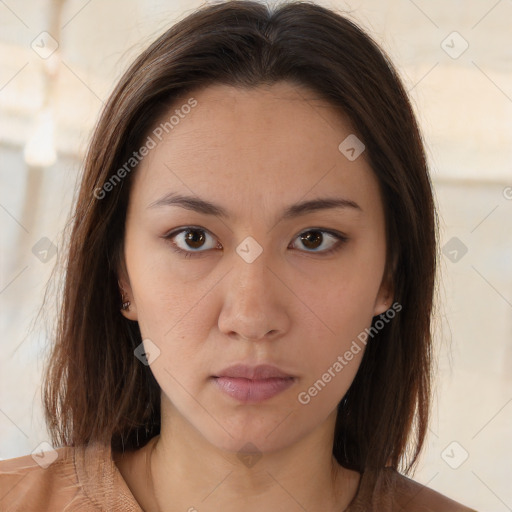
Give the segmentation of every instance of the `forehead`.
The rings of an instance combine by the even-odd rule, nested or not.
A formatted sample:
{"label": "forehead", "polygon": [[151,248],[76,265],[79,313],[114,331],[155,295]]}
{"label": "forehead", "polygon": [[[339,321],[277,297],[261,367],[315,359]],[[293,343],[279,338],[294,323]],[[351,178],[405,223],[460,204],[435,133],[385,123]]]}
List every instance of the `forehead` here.
{"label": "forehead", "polygon": [[[377,181],[363,153],[352,162],[339,150],[339,144],[355,132],[347,116],[307,88],[286,82],[252,88],[241,88],[219,84],[210,86],[181,97],[156,123],[151,134],[157,144],[142,161],[136,171],[133,187],[133,200],[145,206],[167,191],[190,193],[228,205],[235,202],[239,207],[254,208],[257,201],[265,205],[289,203],[331,192],[347,196],[368,206],[380,201]],[[197,102],[193,108],[184,108],[192,99]]]}

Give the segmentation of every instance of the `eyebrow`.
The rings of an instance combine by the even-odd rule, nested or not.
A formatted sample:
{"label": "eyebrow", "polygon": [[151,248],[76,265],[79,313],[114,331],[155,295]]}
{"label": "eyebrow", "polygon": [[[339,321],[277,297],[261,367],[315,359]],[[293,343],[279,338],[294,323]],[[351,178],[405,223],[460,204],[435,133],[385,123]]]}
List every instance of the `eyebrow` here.
{"label": "eyebrow", "polygon": [[[184,195],[171,192],[151,203],[145,208],[149,209],[170,206],[178,206],[190,210],[204,214],[218,216],[224,218],[229,218],[230,214],[227,210],[220,206],[197,197]],[[286,207],[282,213],[280,221],[308,214],[312,212],[329,209],[351,209],[355,211],[362,212],[362,208],[355,202],[344,198],[328,197],[299,202]]]}

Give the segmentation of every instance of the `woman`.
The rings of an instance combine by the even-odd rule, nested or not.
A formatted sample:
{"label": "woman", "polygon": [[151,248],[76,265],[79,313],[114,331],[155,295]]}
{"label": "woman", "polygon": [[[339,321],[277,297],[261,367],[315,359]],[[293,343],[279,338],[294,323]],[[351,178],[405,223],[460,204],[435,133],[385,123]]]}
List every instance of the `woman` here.
{"label": "woman", "polygon": [[60,322],[45,381],[44,400],[48,427],[57,450],[2,462],[1,495],[6,510],[232,511],[236,510],[429,511],[470,511],[466,507],[408,478],[421,450],[428,425],[431,385],[431,316],[435,287],[437,220],[421,136],[406,93],[391,63],[370,37],[349,20],[325,8],[304,2],[284,4],[272,10],[256,2],[228,2],[204,7],[173,26],[138,57],[119,82],[102,113],[89,148],[72,225]]}

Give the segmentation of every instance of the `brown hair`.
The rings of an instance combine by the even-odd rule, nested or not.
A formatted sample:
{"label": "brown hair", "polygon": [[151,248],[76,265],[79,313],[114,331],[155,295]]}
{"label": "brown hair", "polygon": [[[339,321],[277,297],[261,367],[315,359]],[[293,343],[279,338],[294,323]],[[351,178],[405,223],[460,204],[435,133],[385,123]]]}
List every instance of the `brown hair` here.
{"label": "brown hair", "polygon": [[311,2],[289,2],[273,8],[252,1],[231,1],[200,8],[167,30],[137,58],[122,77],[104,107],[89,146],[73,217],[56,338],[48,363],[43,390],[46,421],[54,444],[77,445],[92,441],[109,442],[114,450],[134,449],[147,443],[160,430],[160,389],[149,368],[139,362],[133,350],[142,342],[138,324],[121,316],[118,277],[122,262],[125,219],[133,170],[100,201],[97,191],[127,162],[154,125],[178,97],[214,83],[250,87],[284,80],[307,87],[349,117],[366,148],[365,154],[381,187],[385,210],[388,254],[386,270],[393,279],[394,298],[404,309],[369,341],[357,375],[338,407],[333,453],[340,465],[360,471],[390,466],[409,474],[422,448],[429,420],[432,368],[431,318],[434,302],[438,223],[422,140],[407,94],[389,58],[365,32],[346,17]]}

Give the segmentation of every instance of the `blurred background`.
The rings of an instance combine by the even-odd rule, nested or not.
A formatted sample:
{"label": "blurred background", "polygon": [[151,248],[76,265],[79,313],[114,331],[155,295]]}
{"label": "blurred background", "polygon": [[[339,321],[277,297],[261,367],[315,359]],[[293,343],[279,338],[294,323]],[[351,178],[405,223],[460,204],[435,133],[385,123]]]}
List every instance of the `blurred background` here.
{"label": "blurred background", "polygon": [[[512,511],[512,246],[512,0],[387,0],[334,1],[317,3],[345,13],[373,35],[395,62],[410,94],[424,134],[441,222],[442,261],[440,270],[441,294],[436,324],[438,370],[433,416],[427,443],[414,479],[475,509],[497,512]],[[0,360],[0,459],[28,454],[48,439],[40,402],[42,358],[51,342],[41,328],[31,329],[47,283],[57,259],[59,241],[74,197],[76,180],[94,123],[113,86],[133,58],[164,30],[203,4],[197,1],[121,0],[0,0],[0,341],[3,356]]]}

